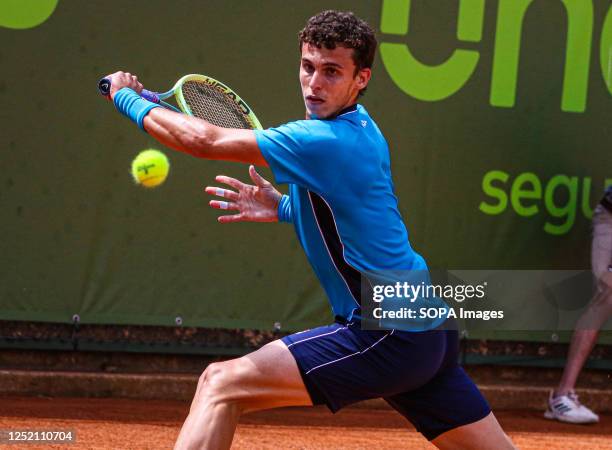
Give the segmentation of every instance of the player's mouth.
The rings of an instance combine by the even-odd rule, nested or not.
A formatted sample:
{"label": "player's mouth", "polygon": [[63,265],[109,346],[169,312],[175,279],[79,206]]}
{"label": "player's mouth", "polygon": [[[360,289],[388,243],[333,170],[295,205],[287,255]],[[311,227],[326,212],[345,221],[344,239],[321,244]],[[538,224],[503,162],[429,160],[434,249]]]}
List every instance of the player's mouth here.
{"label": "player's mouth", "polygon": [[320,97],[312,95],[308,95],[307,97],[306,95],[306,101],[311,105],[316,106],[321,104],[325,102],[325,100]]}

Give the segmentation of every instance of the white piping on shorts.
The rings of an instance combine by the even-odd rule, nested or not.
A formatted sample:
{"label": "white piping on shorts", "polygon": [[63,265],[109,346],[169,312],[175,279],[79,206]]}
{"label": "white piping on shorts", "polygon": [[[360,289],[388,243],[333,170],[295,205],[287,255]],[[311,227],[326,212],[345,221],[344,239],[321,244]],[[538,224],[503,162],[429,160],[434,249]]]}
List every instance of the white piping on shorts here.
{"label": "white piping on shorts", "polygon": [[373,344],[365,349],[346,356],[344,356],[335,360],[324,363],[314,367],[305,372],[306,375],[313,371],[317,369],[333,363],[338,362],[344,359],[351,357],[355,355],[362,354],[372,348],[394,332],[395,330],[394,328],[393,330],[382,337],[377,341]]}
{"label": "white piping on shorts", "polygon": [[299,341],[293,342],[291,344],[287,345],[288,348],[296,344],[304,342],[313,339],[329,335],[336,333],[341,330],[344,329],[348,328],[348,325],[346,325],[331,332],[330,332],[315,336],[310,337]]}

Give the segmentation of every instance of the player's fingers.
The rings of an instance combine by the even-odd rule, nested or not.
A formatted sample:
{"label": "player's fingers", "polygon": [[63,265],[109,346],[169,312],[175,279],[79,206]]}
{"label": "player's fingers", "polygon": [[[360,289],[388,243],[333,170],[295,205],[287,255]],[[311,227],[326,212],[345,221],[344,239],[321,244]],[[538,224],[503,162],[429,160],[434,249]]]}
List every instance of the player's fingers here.
{"label": "player's fingers", "polygon": [[130,86],[139,93],[141,92],[142,88],[142,84],[138,82],[138,77],[129,73],[126,73],[127,78],[128,76],[129,82],[129,86]]}
{"label": "player's fingers", "polygon": [[219,223],[229,223],[240,222],[245,220],[243,214],[237,214],[233,215],[229,215],[219,216],[217,220],[218,220]]}
{"label": "player's fingers", "polygon": [[231,190],[218,187],[208,186],[205,188],[205,192],[209,194],[229,199],[230,200],[235,201],[239,199],[239,194]]}
{"label": "player's fingers", "polygon": [[256,170],[254,166],[255,165],[250,165],[249,170],[249,174],[252,180],[257,186],[262,187],[266,186],[266,185],[270,183],[262,177]]}
{"label": "player's fingers", "polygon": [[239,190],[239,191],[243,189],[246,185],[240,181],[234,178],[229,177],[222,175],[220,175],[215,178],[215,180],[221,183],[227,184],[235,189]]}
{"label": "player's fingers", "polygon": [[223,201],[211,200],[209,203],[210,206],[216,209],[227,210],[239,210],[239,208],[237,204],[236,203]]}
{"label": "player's fingers", "polygon": [[111,99],[117,91],[124,87],[129,86],[130,81],[130,74],[122,71],[118,71],[106,77],[111,80],[111,86],[108,98]]}

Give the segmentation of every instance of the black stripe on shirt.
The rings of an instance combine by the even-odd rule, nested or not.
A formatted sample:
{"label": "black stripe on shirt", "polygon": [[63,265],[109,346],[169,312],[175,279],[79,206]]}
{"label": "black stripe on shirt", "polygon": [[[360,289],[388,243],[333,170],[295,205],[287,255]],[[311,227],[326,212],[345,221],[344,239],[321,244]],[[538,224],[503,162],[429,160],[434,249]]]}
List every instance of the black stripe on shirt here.
{"label": "black stripe on shirt", "polygon": [[315,219],[318,225],[327,248],[332,260],[340,275],[344,280],[357,304],[361,305],[361,275],[359,271],[353,267],[344,259],[342,243],[336,226],[332,211],[326,202],[318,194],[308,191],[308,195],[313,209]]}

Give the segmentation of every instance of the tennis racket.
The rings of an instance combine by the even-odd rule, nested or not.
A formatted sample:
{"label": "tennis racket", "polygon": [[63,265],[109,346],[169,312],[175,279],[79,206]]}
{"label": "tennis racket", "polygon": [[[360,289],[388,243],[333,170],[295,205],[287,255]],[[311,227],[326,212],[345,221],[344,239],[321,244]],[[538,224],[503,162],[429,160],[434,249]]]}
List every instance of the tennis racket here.
{"label": "tennis racket", "polygon": [[[167,108],[206,120],[214,125],[226,128],[262,129],[260,122],[245,101],[226,85],[208,76],[195,74],[184,76],[177,81],[172,89],[166,92],[160,93],[143,89],[140,95],[147,100],[161,105]],[[109,78],[102,78],[98,84],[99,92],[103,95],[108,96],[110,92],[111,82]],[[174,96],[180,110],[164,100]]]}

